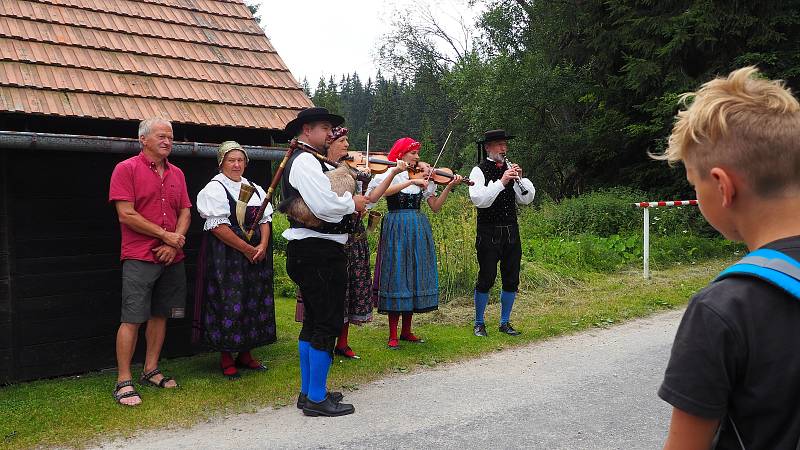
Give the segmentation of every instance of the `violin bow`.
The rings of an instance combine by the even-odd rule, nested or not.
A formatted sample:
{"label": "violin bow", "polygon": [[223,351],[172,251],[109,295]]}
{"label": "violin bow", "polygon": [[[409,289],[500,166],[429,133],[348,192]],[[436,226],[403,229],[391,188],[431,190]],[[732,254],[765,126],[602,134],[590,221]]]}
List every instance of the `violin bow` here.
{"label": "violin bow", "polygon": [[[366,141],[366,158],[365,167],[367,175],[371,174],[370,169],[369,154],[369,150],[370,136],[368,131]],[[362,180],[362,194],[366,193],[369,183],[367,180]]]}
{"label": "violin bow", "polygon": [[366,142],[366,168],[369,169],[369,149],[370,139],[370,135],[371,134],[367,133]]}
{"label": "violin bow", "polygon": [[442,155],[451,136],[453,131],[451,130],[448,135],[441,149],[438,154],[431,171],[425,181],[429,181],[434,172],[439,161]]}

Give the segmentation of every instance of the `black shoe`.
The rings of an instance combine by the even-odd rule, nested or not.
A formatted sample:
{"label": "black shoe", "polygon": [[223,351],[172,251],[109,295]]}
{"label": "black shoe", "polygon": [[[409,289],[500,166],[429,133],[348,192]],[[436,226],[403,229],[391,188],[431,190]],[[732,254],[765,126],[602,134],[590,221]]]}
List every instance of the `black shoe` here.
{"label": "black shoe", "polygon": [[303,414],[307,416],[316,417],[320,416],[327,417],[334,417],[352,414],[356,411],[355,410],[352,404],[338,403],[332,400],[332,395],[327,395],[325,399],[322,402],[318,403],[308,400],[303,409]]}
{"label": "black shoe", "polygon": [[[307,394],[300,393],[298,397],[296,405],[298,409],[303,409],[307,401]],[[340,392],[327,392],[328,396],[336,403],[340,403],[343,399],[344,395]]]}
{"label": "black shoe", "polygon": [[510,323],[505,323],[500,325],[499,330],[501,332],[511,336],[517,336],[521,334],[522,333],[518,331],[513,328]]}
{"label": "black shoe", "polygon": [[477,337],[488,337],[488,335],[486,331],[485,325],[481,324],[482,325],[475,325],[473,334]]}

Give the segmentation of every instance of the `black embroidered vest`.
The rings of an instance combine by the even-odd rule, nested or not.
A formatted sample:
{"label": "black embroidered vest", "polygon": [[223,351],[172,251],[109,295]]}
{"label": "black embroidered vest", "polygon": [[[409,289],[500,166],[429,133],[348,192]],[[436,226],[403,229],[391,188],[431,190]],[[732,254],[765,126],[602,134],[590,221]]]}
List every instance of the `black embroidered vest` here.
{"label": "black embroidered vest", "polygon": [[388,211],[391,211],[405,209],[420,209],[423,196],[423,191],[416,194],[410,194],[399,192],[386,198]]}
{"label": "black embroidered vest", "polygon": [[[491,206],[487,208],[477,208],[477,224],[496,225],[506,225],[517,224],[517,216],[516,201],[514,189],[514,183],[510,182],[506,186],[504,190],[498,195]],[[495,162],[486,159],[477,166],[483,173],[486,185],[501,178],[506,169],[505,165],[498,167]]]}

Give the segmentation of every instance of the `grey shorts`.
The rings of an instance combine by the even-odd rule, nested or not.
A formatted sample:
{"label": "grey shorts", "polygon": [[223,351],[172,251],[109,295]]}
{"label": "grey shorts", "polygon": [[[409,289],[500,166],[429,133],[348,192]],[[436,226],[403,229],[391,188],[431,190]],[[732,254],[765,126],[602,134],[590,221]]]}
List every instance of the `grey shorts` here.
{"label": "grey shorts", "polygon": [[122,290],[121,323],[143,323],[148,321],[152,315],[169,318],[181,318],[185,317],[186,285],[186,275],[183,261],[169,266],[137,260],[124,260],[122,267]]}

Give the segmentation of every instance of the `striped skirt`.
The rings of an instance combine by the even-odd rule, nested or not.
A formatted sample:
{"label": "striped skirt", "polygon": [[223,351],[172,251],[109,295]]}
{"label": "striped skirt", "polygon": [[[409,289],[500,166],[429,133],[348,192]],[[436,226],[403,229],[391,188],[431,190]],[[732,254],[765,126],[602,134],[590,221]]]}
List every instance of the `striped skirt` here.
{"label": "striped skirt", "polygon": [[439,297],[437,264],[435,248],[430,223],[427,217],[417,209],[403,209],[388,212],[383,219],[376,263],[374,280],[379,313],[424,312],[438,309]]}

